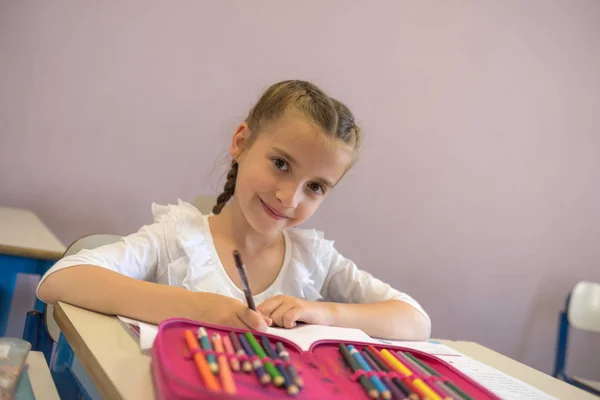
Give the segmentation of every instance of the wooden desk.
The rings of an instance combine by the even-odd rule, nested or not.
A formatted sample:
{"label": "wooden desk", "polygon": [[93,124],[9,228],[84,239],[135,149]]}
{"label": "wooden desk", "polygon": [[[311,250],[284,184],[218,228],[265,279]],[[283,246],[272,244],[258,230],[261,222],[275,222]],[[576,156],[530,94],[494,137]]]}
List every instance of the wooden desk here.
{"label": "wooden desk", "polygon": [[[10,315],[10,335],[15,336],[21,336],[26,312],[30,310],[36,296],[29,296],[30,289],[22,295],[22,299],[18,302],[16,295],[13,303],[16,281],[18,273],[27,274],[42,275],[52,266],[54,262],[62,257],[65,247],[37,216],[32,211],[0,207],[0,336],[4,336]],[[37,303],[37,307],[41,307],[41,303]]]}
{"label": "wooden desk", "polygon": [[55,319],[63,334],[99,392],[104,399],[129,399],[134,400],[145,399],[150,400],[155,399],[150,367],[150,357],[141,353],[138,343],[127,333],[123,326],[116,318],[92,312],[63,303],[59,303],[54,309]]}
{"label": "wooden desk", "polygon": [[27,361],[27,368],[26,373],[28,374],[32,389],[36,400],[60,400],[54,382],[52,378],[45,359],[43,353],[34,351],[31,351],[28,356]]}
{"label": "wooden desk", "polygon": [[21,257],[55,261],[61,258],[65,250],[65,247],[37,216],[32,211],[0,207],[0,254],[12,255]]}
{"label": "wooden desk", "polygon": [[456,341],[440,341],[454,349],[471,358],[493,367],[502,372],[518,379],[545,392],[546,393],[559,399],[598,400],[598,397],[539,371],[474,342]]}
{"label": "wooden desk", "polygon": [[[122,325],[116,318],[99,314],[66,304],[60,302],[55,309],[55,318],[63,333],[104,399],[154,399],[149,356],[142,354],[137,343],[125,330]],[[493,351],[473,342],[447,341],[441,340],[444,344],[455,349],[469,357],[482,362],[560,399],[592,400],[597,398],[581,390]]]}

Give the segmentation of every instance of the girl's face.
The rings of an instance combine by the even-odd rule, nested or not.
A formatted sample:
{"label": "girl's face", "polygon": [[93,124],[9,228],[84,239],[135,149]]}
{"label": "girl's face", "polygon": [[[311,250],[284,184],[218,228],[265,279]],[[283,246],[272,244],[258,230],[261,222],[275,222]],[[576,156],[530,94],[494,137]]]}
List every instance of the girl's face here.
{"label": "girl's face", "polygon": [[257,132],[251,132],[245,122],[239,126],[234,135],[230,151],[233,158],[238,161],[239,166],[234,197],[247,221],[254,230],[266,235],[276,233],[286,228],[298,225],[308,219],[315,212],[325,196],[339,181],[351,165],[353,154],[352,149],[338,139],[327,137],[322,129],[296,111],[289,110],[279,119],[266,125],[255,138],[249,139]]}

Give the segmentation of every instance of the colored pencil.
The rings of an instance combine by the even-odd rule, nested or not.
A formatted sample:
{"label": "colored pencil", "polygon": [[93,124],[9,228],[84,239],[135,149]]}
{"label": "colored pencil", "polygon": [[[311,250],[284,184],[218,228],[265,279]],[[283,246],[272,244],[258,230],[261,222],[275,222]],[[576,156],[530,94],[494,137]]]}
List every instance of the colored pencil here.
{"label": "colored pencil", "polygon": [[453,390],[461,396],[463,400],[471,400],[473,399],[457,387],[451,382],[447,380],[443,382],[451,389]]}
{"label": "colored pencil", "polygon": [[[382,369],[386,372],[389,372],[394,368],[388,364],[386,360],[382,358],[381,354],[371,345],[367,346],[367,350],[374,360],[375,362],[379,364]],[[392,380],[398,387],[398,388],[404,392],[407,396],[409,400],[418,400],[420,399],[417,393],[412,388],[412,386],[409,386],[403,382],[400,378],[396,377],[392,378]]]}
{"label": "colored pencil", "polygon": [[212,337],[214,349],[218,354],[217,359],[219,366],[219,374],[224,391],[229,394],[237,394],[236,385],[232,375],[224,348],[222,340],[220,335],[215,333]]}
{"label": "colored pencil", "polygon": [[252,294],[249,283],[244,264],[243,263],[239,251],[235,250],[233,252],[236,267],[241,279],[248,307],[252,310],[256,312],[256,307],[253,299]]}
{"label": "colored pencil", "polygon": [[[198,330],[198,338],[200,342],[202,349],[212,351],[212,347],[208,338],[207,332],[206,332],[205,328],[201,327]],[[218,365],[216,359],[214,355],[208,354],[206,356],[210,370],[214,373],[218,373]]]}
{"label": "colored pencil", "polygon": [[219,392],[221,389],[219,384],[212,372],[210,370],[206,359],[203,353],[199,351],[200,347],[198,341],[191,330],[185,330],[184,336],[187,346],[190,351],[195,351],[193,354],[193,360],[197,370],[207,389],[212,392]]}
{"label": "colored pencil", "polygon": [[423,368],[422,363],[418,363],[414,360],[418,360],[413,355],[408,352],[399,352],[396,354],[402,354],[404,363],[415,372],[420,374],[421,375],[425,378],[432,376],[430,372],[427,369]]}
{"label": "colored pencil", "polygon": [[404,354],[425,370],[431,375],[436,376],[440,376],[434,369],[427,365],[410,353],[409,352],[405,352]]}
{"label": "colored pencil", "polygon": [[403,379],[402,377],[402,382],[408,387],[411,392],[415,394],[416,398],[426,400],[430,400],[429,398],[424,395],[423,394],[420,390],[419,388],[415,387],[414,383],[411,379],[410,377],[404,377]]}
{"label": "colored pencil", "polygon": [[394,369],[402,374],[407,377],[412,375],[412,371],[403,364],[386,349],[382,349],[380,353],[381,355]]}
{"label": "colored pencil", "polygon": [[[362,369],[358,363],[355,359],[350,353],[347,348],[343,343],[339,343],[339,349],[342,356],[348,365],[354,373]],[[370,398],[377,399],[379,398],[379,392],[374,387],[371,382],[366,375],[361,375],[359,378],[359,382],[363,387],[367,393]]]}
{"label": "colored pencil", "polygon": [[[299,375],[294,365],[290,363],[288,370],[294,381],[299,388],[301,388],[305,385],[302,379]],[[276,348],[280,358],[286,362],[290,362],[289,353],[285,349],[285,348],[281,342],[276,342]]]}
{"label": "colored pencil", "polygon": [[[283,377],[275,367],[270,361],[266,361],[264,364],[265,369],[271,377],[274,385],[278,387],[283,385],[285,381]],[[251,332],[245,332],[245,336],[256,355],[262,359],[264,359],[267,357],[264,351],[254,336]]]}
{"label": "colored pencil", "polygon": [[457,392],[452,389],[446,384],[440,380],[439,379],[436,383],[438,386],[444,388],[447,392],[451,396],[455,399],[460,400],[465,398],[462,396]]}
{"label": "colored pencil", "polygon": [[[406,394],[395,385],[387,376],[383,376],[381,379],[391,393],[391,397],[395,399],[402,400],[407,399]],[[379,366],[374,360],[367,350],[368,349],[363,349],[361,354],[365,360],[372,370],[377,371],[383,371]]]}
{"label": "colored pencil", "polygon": [[[265,385],[271,382],[271,377],[266,372],[260,359],[256,359],[252,364],[258,379],[261,384]],[[253,350],[243,334],[238,334],[239,340],[242,347],[248,356],[248,357],[253,358],[254,354]]]}
{"label": "colored pencil", "polygon": [[417,387],[426,387],[437,394],[441,399],[446,400],[453,400],[450,398],[448,398],[446,393],[433,384],[435,383],[435,377],[432,382],[431,378],[430,380],[431,375],[417,363],[414,360],[407,356],[408,352],[396,352],[396,356],[413,372],[413,376],[418,377],[422,375],[421,383],[419,382],[415,383]]}
{"label": "colored pencil", "polygon": [[225,350],[229,357],[229,361],[231,366],[231,369],[236,372],[240,370],[240,364],[239,359],[235,358],[235,354],[234,350],[233,345],[229,336],[225,335],[222,338],[223,343]]}
{"label": "colored pencil", "polygon": [[382,356],[392,364],[396,370],[404,374],[412,384],[419,393],[421,397],[426,397],[432,400],[443,400],[437,393],[418,377],[413,377],[413,372],[404,364],[396,357],[389,352],[389,351],[385,349],[381,351]]}
{"label": "colored pencil", "polygon": [[[231,331],[229,335],[235,350],[238,357],[248,356],[242,346],[236,333]],[[243,362],[241,367],[244,372],[248,373],[252,372],[253,368],[251,362],[248,360],[243,361]]]}
{"label": "colored pencil", "polygon": [[[288,394],[292,395],[296,395],[299,391],[298,387],[297,387],[287,369],[283,364],[279,363],[275,365],[280,373],[284,379],[284,384],[287,390]],[[261,343],[263,348],[266,352],[269,357],[274,360],[279,358],[275,350],[270,342],[267,337],[261,335]]]}
{"label": "colored pencil", "polygon": [[[448,380],[444,381],[443,380],[443,384],[456,393],[464,400],[472,400],[471,397],[458,388],[451,382]],[[439,378],[440,374],[434,369],[430,367],[409,353],[406,355],[426,370],[432,375]]]}
{"label": "colored pencil", "polygon": [[[374,386],[378,391],[384,400],[389,400],[391,397],[391,393],[387,387],[383,383],[379,377],[375,375],[369,377]],[[362,356],[358,351],[353,345],[348,345],[347,347],[350,353],[357,361],[361,367],[363,369],[368,372],[372,370],[371,369]]]}
{"label": "colored pencil", "polygon": [[456,397],[457,395],[450,392],[450,389],[445,386],[441,380],[437,379],[437,381],[435,377],[430,377],[428,381],[427,381],[433,389],[437,391],[445,400],[452,400],[456,399],[459,400],[460,396]]}

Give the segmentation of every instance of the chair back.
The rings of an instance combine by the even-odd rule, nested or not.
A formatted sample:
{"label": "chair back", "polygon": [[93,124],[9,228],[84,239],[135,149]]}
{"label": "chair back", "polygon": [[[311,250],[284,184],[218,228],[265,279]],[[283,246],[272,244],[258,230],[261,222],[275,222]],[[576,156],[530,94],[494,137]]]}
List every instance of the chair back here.
{"label": "chair back", "polygon": [[[91,234],[78,239],[68,247],[63,256],[64,257],[75,254],[84,249],[93,249],[108,244],[114,243],[120,240],[121,236],[112,234]],[[54,309],[52,305],[48,304],[44,315],[47,329],[50,336],[54,342],[58,342],[60,334],[60,329],[55,321],[53,313]]]}
{"label": "chair back", "polygon": [[569,324],[577,329],[588,331],[596,332],[600,333],[600,284],[586,281],[583,281],[576,284],[571,293],[567,312]]}

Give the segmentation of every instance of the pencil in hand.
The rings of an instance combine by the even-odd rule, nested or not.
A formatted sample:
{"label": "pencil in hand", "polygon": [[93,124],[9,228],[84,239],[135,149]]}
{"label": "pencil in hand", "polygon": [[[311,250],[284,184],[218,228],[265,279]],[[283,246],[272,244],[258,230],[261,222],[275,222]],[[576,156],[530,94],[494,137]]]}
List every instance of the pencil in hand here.
{"label": "pencil in hand", "polygon": [[234,249],[233,254],[236,266],[242,282],[243,288],[248,306],[251,310],[256,311],[256,307],[253,299],[249,283],[244,264],[243,263],[239,251],[235,250]]}

